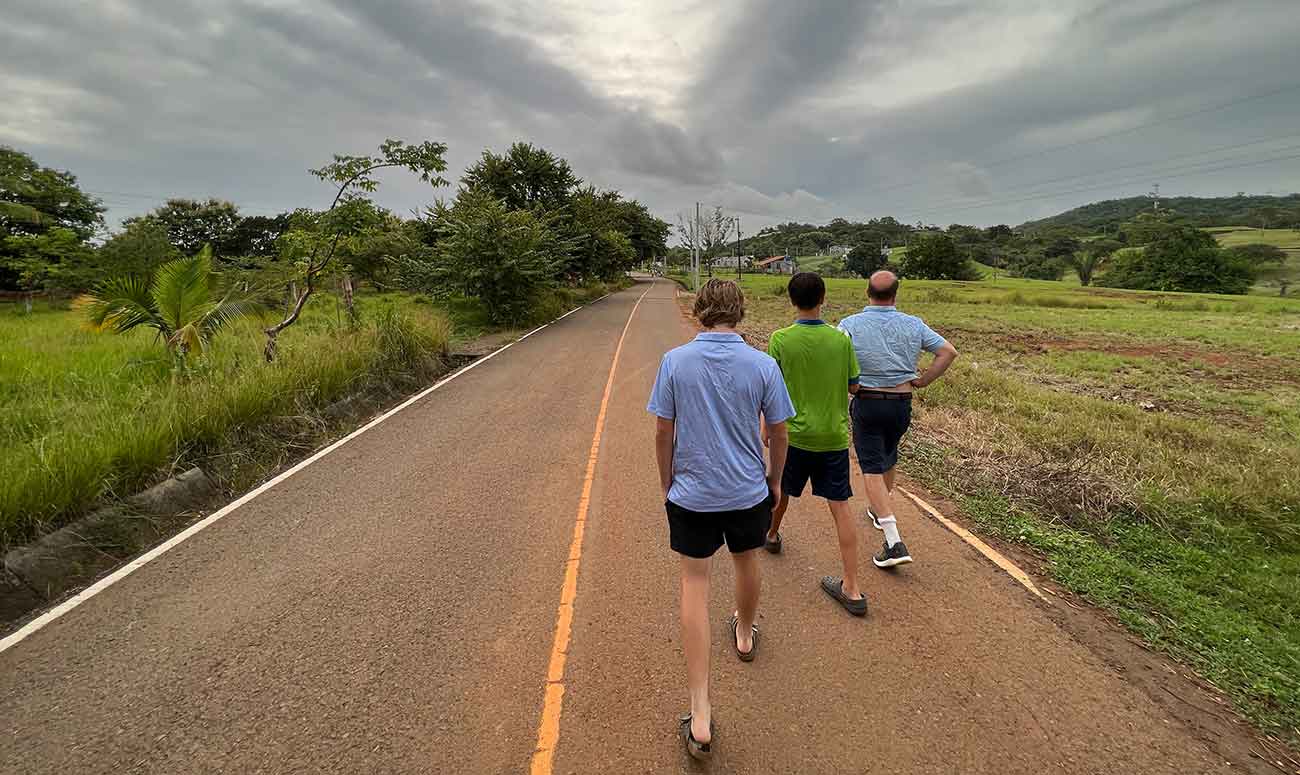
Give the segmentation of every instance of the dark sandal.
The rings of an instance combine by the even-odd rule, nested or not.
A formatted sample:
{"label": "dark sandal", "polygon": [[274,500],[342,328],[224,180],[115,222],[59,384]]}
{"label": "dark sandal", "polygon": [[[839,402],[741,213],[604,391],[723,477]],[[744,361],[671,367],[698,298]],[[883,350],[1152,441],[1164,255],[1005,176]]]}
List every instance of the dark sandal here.
{"label": "dark sandal", "polygon": [[868,611],[868,606],[866,597],[855,600],[846,596],[843,591],[843,582],[839,577],[825,576],[821,579],[820,585],[824,592],[842,606],[846,611],[855,616],[861,617],[866,615]]}
{"label": "dark sandal", "polygon": [[733,647],[739,659],[744,662],[751,662],[755,659],[755,654],[759,640],[759,629],[757,625],[752,625],[752,642],[751,649],[745,653],[741,651],[738,644],[738,629],[739,625],[738,616],[734,614],[728,621],[729,628],[733,633]]}
{"label": "dark sandal", "polygon": [[681,732],[687,752],[693,759],[704,761],[712,757],[711,744],[715,735],[715,727],[712,719],[710,725],[711,740],[707,743],[700,743],[694,737],[691,728],[692,714],[688,713],[678,718]]}

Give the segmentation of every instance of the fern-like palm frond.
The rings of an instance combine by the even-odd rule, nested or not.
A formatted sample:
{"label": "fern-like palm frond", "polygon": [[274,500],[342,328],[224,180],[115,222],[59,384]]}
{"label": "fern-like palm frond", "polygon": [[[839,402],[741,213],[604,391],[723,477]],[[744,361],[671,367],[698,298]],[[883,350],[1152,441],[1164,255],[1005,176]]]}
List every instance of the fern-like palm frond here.
{"label": "fern-like palm frond", "polygon": [[156,270],[150,293],[155,307],[172,332],[176,332],[202,317],[206,312],[205,306],[210,305],[210,279],[212,271],[211,249],[206,245],[196,256],[166,262]]}
{"label": "fern-like palm frond", "polygon": [[169,335],[169,329],[154,306],[148,282],[141,278],[127,276],[111,279],[100,284],[94,291],[79,298],[77,302],[78,307],[86,311],[88,324],[95,330],[111,330],[121,333],[140,326],[155,327],[162,335]]}

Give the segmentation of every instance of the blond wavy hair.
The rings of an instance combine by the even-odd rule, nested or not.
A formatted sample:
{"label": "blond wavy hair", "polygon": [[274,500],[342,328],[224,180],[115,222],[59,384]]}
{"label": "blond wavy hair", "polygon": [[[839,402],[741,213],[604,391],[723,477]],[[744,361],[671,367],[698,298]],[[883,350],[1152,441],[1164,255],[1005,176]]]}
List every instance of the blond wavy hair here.
{"label": "blond wavy hair", "polygon": [[700,290],[694,303],[693,313],[701,325],[707,328],[712,328],[720,325],[733,327],[739,324],[744,316],[744,296],[738,285],[733,281],[714,278],[708,281]]}

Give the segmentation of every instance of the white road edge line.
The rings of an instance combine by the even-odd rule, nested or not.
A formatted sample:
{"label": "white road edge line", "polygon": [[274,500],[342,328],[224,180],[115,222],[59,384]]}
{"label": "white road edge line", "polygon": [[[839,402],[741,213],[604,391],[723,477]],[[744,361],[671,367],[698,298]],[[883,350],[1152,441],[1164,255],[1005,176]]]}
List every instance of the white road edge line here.
{"label": "white road edge line", "polygon": [[476,367],[488,361],[522,341],[582,309],[600,302],[612,294],[606,295],[571,310],[451,374],[302,461],[199,521],[142,555],[130,561],[113,572],[32,620],[0,641],[0,654],[6,651],[66,614],[250,501],[354,439],[375,427]]}
{"label": "white road edge line", "polygon": [[901,486],[897,489],[924,511],[946,528],[982,554],[1036,596],[1045,601],[1048,600],[1025,572],[1000,553],[964,528],[945,517],[931,505]]}

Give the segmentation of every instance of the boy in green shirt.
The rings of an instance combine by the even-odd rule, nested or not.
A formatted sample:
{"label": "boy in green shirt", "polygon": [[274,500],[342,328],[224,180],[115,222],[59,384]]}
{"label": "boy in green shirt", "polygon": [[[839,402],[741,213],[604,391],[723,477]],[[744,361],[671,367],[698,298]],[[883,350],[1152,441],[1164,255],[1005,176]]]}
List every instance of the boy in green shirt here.
{"label": "boy in green shirt", "polygon": [[825,284],[820,276],[810,271],[795,274],[788,283],[788,293],[797,313],[795,324],[771,334],[768,353],[779,364],[797,415],[788,422],[789,449],[783,471],[781,497],[774,510],[765,548],[773,554],[781,552],[782,542],[779,527],[791,497],[799,497],[811,478],[813,495],[826,499],[836,526],[843,564],[843,577],[826,576],[821,579],[821,588],[853,615],[864,616],[868,605],[857,584],[858,533],[856,519],[847,502],[852,495],[850,483],[848,395],[858,389],[859,365],[851,341],[845,334],[821,321],[821,309],[825,296]]}

